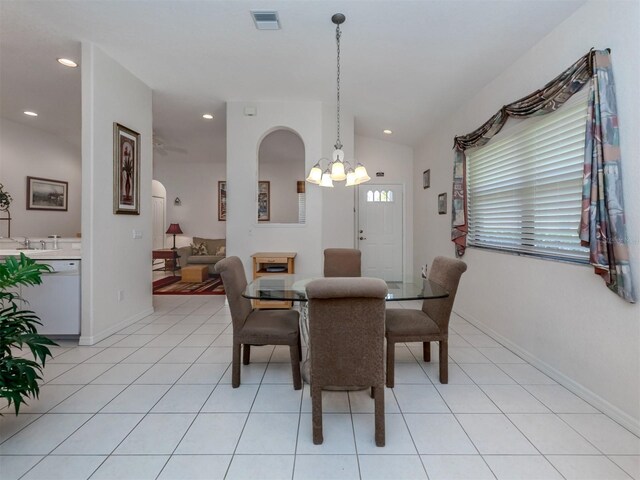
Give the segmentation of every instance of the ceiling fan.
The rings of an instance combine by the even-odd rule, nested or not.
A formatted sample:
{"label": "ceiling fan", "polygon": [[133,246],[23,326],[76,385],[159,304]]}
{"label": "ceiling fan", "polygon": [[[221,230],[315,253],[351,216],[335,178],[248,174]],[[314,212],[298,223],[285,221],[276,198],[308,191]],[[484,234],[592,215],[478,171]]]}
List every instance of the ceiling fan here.
{"label": "ceiling fan", "polygon": [[171,145],[169,145],[158,135],[154,133],[152,143],[153,143],[154,153],[158,153],[159,155],[166,156],[170,152],[185,154],[188,154],[188,150],[184,148]]}

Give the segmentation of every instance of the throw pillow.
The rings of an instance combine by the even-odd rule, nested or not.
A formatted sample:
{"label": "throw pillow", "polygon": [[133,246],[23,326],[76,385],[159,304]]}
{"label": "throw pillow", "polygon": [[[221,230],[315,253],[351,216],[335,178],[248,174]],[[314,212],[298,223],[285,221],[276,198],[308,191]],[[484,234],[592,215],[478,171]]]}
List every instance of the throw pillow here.
{"label": "throw pillow", "polygon": [[197,244],[191,244],[192,254],[193,255],[201,256],[203,255],[207,255],[209,254],[205,243],[199,243]]}
{"label": "throw pillow", "polygon": [[220,246],[216,252],[215,255],[218,256],[225,256],[226,254],[226,246]]}

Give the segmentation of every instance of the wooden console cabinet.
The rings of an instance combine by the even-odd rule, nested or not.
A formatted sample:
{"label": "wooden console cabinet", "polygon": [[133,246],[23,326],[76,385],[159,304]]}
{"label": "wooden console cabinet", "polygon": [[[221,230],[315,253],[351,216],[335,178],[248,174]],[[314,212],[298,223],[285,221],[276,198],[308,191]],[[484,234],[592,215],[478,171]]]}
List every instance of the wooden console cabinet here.
{"label": "wooden console cabinet", "polygon": [[[295,273],[295,262],[296,252],[260,252],[252,254],[253,264],[253,279],[267,275],[274,275],[291,274]],[[288,309],[292,307],[292,302],[288,301],[269,301],[253,300],[253,304],[254,308],[284,309]]]}

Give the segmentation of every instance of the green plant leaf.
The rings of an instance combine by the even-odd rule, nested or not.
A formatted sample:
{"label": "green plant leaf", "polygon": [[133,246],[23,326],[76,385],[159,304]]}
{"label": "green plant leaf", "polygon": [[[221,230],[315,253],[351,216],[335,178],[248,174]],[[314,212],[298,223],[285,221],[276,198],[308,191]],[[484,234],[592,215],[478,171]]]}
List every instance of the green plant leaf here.
{"label": "green plant leaf", "polygon": [[[20,301],[24,302],[17,293],[18,287],[38,285],[42,283],[41,274],[52,270],[48,265],[39,264],[21,253],[20,258],[6,257],[4,263],[0,263],[0,398],[5,398],[9,406],[13,406],[17,416],[22,404],[26,404],[27,398],[37,398],[39,394],[39,383],[42,379],[41,374],[47,357],[53,357],[48,346],[58,345],[48,338],[38,334],[37,329],[42,323],[34,311],[22,308]],[[25,347],[29,349],[34,359],[14,356],[18,350],[22,351]]]}

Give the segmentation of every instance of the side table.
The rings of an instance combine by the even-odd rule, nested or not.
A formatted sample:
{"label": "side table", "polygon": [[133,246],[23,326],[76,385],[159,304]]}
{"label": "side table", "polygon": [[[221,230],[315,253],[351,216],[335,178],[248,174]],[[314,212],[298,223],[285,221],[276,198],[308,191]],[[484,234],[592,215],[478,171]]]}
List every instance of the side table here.
{"label": "side table", "polygon": [[152,260],[164,260],[165,262],[164,271],[171,269],[173,275],[175,275],[175,271],[178,266],[178,258],[180,258],[177,249],[157,249],[152,251]]}

